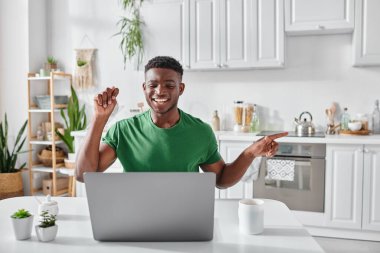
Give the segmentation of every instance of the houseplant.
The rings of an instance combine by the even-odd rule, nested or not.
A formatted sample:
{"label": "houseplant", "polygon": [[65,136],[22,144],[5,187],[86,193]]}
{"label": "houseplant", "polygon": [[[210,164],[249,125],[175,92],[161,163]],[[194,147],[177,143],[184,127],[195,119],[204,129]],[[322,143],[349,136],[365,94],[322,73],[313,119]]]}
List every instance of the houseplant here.
{"label": "houseplant", "polygon": [[30,238],[31,236],[33,221],[33,215],[29,213],[30,212],[24,209],[19,209],[19,210],[12,214],[11,218],[16,239],[19,240],[25,240]]}
{"label": "houseplant", "polygon": [[48,56],[47,58],[47,62],[45,66],[45,70],[46,69],[49,74],[50,72],[50,71],[58,69],[57,68],[57,60],[52,56]]}
{"label": "houseplant", "polygon": [[21,149],[25,143],[26,137],[22,138],[24,132],[27,125],[27,119],[22,126],[17,135],[15,143],[12,149],[10,147],[8,143],[8,126],[7,115],[5,114],[4,122],[0,122],[0,199],[8,198],[23,195],[23,186],[22,182],[21,169],[25,167],[26,163],[22,164],[19,168],[16,168],[16,163],[18,154],[22,153]]}
{"label": "houseplant", "polygon": [[56,222],[56,216],[52,214],[51,214],[47,211],[43,211],[40,215],[41,219],[40,220],[40,224],[35,226],[35,230],[39,241],[46,242],[54,240],[57,234],[58,229],[58,225],[54,222]]}
{"label": "houseplant", "polygon": [[119,46],[123,56],[124,68],[125,68],[127,60],[131,60],[137,54],[137,66],[139,66],[142,61],[143,53],[143,43],[141,27],[143,23],[140,17],[139,9],[143,1],[144,0],[122,0],[122,6],[123,10],[127,11],[131,14],[131,18],[124,16],[117,22],[117,26],[119,26],[119,32],[114,35],[115,36],[120,35],[121,39]]}
{"label": "houseplant", "polygon": [[[87,120],[85,112],[85,104],[80,109],[78,98],[73,86],[71,86],[71,95],[68,102],[67,107],[67,114],[62,108],[60,112],[64,120],[65,126],[64,134],[63,135],[56,129],[56,133],[62,140],[66,145],[68,149],[69,153],[74,153],[74,137],[70,135],[72,131],[77,131],[85,129],[87,125]],[[75,158],[73,159],[69,157],[69,160],[75,160]]]}

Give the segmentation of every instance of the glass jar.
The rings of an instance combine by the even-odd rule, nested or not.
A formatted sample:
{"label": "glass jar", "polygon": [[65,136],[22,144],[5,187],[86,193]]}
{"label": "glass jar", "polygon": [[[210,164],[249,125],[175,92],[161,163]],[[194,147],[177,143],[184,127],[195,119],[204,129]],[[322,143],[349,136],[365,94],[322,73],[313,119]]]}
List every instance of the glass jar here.
{"label": "glass jar", "polygon": [[254,108],[253,104],[249,103],[245,103],[243,106],[243,114],[242,131],[244,132],[248,132],[250,131],[250,127],[253,117]]}
{"label": "glass jar", "polygon": [[241,128],[243,124],[243,101],[234,101],[233,107],[233,111],[234,127],[233,126],[234,131],[238,132],[241,131]]}
{"label": "glass jar", "polygon": [[259,125],[260,123],[258,110],[257,109],[257,105],[255,104],[252,106],[254,107],[253,111],[252,120],[250,126],[250,132],[259,132]]}

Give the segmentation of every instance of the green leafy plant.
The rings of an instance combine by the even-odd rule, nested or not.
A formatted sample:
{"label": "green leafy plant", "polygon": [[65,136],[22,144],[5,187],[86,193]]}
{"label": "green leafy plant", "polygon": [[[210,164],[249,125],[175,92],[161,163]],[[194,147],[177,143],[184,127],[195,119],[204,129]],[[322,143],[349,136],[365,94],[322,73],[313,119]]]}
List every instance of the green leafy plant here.
{"label": "green leafy plant", "polygon": [[87,64],[87,61],[80,59],[77,60],[77,64],[80,68],[81,67]]}
{"label": "green leafy plant", "polygon": [[62,108],[60,112],[63,119],[66,127],[63,135],[57,130],[55,131],[57,135],[61,138],[66,145],[70,153],[74,153],[74,137],[70,135],[72,131],[77,131],[85,129],[87,125],[87,119],[85,111],[85,104],[80,109],[78,98],[73,86],[71,86],[71,95],[68,102],[67,109],[67,115],[65,114],[65,110]]}
{"label": "green leafy plant", "polygon": [[52,56],[48,56],[47,58],[47,62],[50,64],[57,64],[57,60]]}
{"label": "green leafy plant", "polygon": [[143,52],[143,43],[141,27],[143,23],[140,18],[139,9],[143,1],[144,0],[122,0],[122,6],[125,11],[129,11],[133,17],[129,18],[124,16],[117,22],[117,26],[119,26],[119,32],[113,36],[121,36],[120,48],[122,52],[124,64],[124,68],[125,68],[127,60],[131,60],[137,54],[137,59],[138,65],[142,62]]}
{"label": "green leafy plant", "polygon": [[19,131],[14,145],[11,152],[8,143],[8,127],[7,114],[5,114],[4,122],[0,122],[0,173],[11,173],[16,172],[25,167],[26,163],[22,164],[18,169],[15,168],[18,154],[28,152],[26,151],[20,151],[26,140],[25,136],[22,140],[22,136],[26,128],[27,124],[27,119]]}
{"label": "green leafy plant", "polygon": [[24,209],[19,209],[19,210],[12,214],[11,218],[17,219],[21,219],[26,218],[31,216],[31,214],[29,213],[30,212]]}
{"label": "green leafy plant", "polygon": [[39,227],[45,228],[50,227],[55,225],[56,220],[56,216],[52,214],[48,214],[50,213],[47,211],[43,211],[40,215],[42,219],[40,221]]}

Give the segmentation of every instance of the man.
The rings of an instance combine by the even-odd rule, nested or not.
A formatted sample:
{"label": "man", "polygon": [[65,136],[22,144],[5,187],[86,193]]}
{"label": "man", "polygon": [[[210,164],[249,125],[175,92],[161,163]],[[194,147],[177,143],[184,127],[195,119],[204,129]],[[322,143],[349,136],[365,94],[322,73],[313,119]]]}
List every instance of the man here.
{"label": "man", "polygon": [[76,175],[78,180],[83,182],[83,172],[104,172],[118,157],[125,171],[186,171],[193,172],[198,171],[199,167],[206,172],[215,172],[217,180],[216,185],[220,188],[227,188],[238,182],[254,159],[259,156],[274,156],[279,146],[274,140],[288,134],[282,133],[265,137],[254,143],[244,150],[234,162],[226,164],[219,154],[216,139],[209,125],[177,108],[179,96],[183,94],[186,85],[182,81],[183,69],[178,61],[170,57],[159,56],[150,60],[145,67],[145,81],[142,86],[150,110],[131,118],[119,121],[109,129],[101,144],[100,141],[103,129],[117,102],[118,88],[108,88],[94,98],[95,113],[85,140],[78,157]]}

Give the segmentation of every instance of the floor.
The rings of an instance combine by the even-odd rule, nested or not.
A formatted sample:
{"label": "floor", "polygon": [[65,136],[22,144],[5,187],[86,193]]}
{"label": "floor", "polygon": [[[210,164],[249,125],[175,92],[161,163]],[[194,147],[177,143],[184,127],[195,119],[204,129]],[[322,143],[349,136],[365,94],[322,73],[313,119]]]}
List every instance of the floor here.
{"label": "floor", "polygon": [[314,237],[314,238],[323,249],[327,253],[365,253],[363,252],[370,253],[380,253],[380,242],[367,241],[353,240],[341,239],[321,237]]}

